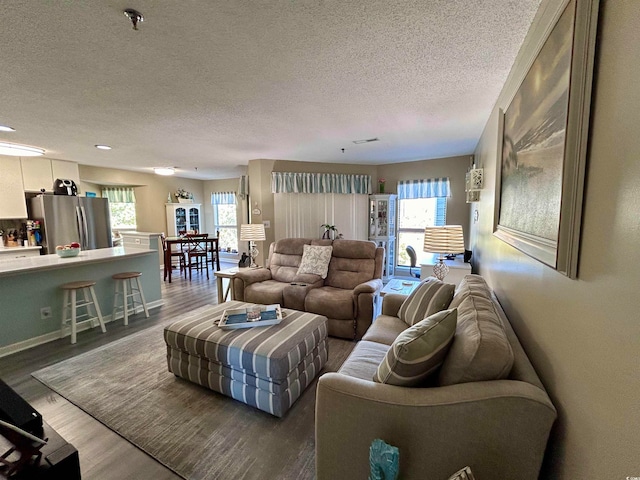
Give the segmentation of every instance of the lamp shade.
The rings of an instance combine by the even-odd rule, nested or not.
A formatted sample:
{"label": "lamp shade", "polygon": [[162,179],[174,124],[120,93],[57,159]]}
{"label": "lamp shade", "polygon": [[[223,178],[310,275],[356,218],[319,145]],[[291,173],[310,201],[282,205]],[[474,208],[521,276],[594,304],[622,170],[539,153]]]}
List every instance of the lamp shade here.
{"label": "lamp shade", "polygon": [[452,254],[463,253],[465,249],[464,244],[463,230],[461,225],[447,225],[438,227],[426,227],[424,237],[424,246],[423,251],[428,252],[446,254]]}
{"label": "lamp shade", "polygon": [[258,224],[242,224],[241,227],[240,237],[240,241],[266,241],[266,236],[264,226],[264,224],[260,223]]}

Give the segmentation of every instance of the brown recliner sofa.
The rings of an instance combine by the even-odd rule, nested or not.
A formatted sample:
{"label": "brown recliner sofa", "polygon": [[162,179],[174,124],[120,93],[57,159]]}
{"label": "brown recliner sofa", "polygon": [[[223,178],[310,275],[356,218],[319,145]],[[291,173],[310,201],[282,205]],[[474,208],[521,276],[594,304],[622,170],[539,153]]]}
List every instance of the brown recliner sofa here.
{"label": "brown recliner sofa", "polygon": [[[374,317],[376,299],[383,285],[382,276],[384,249],[369,241],[349,240],[322,240],[306,238],[285,238],[271,244],[266,268],[250,269],[242,269],[233,279],[234,299],[253,303],[268,304],[279,303],[284,307],[326,316],[328,320],[328,333],[332,336],[351,339],[360,339],[371,324]],[[314,274],[297,274],[305,245],[331,245],[333,249],[326,279]]]}

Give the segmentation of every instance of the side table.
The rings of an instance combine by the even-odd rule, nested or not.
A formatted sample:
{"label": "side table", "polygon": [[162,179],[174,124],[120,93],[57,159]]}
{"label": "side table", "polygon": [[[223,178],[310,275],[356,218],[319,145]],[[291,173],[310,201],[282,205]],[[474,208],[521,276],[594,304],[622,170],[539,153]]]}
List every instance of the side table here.
{"label": "side table", "polygon": [[392,279],[381,289],[376,307],[377,312],[376,317],[382,312],[382,298],[387,294],[396,294],[409,295],[413,292],[420,282],[416,280],[404,279]]}
{"label": "side table", "polygon": [[[218,300],[218,304],[224,303],[226,301],[230,299],[234,299],[233,280],[232,282],[233,277],[242,269],[239,267],[234,267],[226,269],[215,271],[214,274],[216,278],[217,286]],[[223,284],[223,279],[228,279],[228,283],[225,290]],[[246,268],[251,268],[249,267],[243,267]]]}

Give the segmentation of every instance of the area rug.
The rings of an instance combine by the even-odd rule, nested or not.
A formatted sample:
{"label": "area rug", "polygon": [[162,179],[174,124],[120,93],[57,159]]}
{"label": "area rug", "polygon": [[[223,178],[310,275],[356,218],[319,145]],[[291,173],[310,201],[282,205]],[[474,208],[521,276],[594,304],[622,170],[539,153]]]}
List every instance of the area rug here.
{"label": "area rug", "polygon": [[[316,379],[284,417],[280,419],[214,392],[176,377],[167,370],[165,345],[163,339],[163,325],[158,325],[94,350],[37,371],[32,376],[147,453],[185,479],[237,478],[256,479],[311,479],[315,478],[314,451],[314,416]],[[336,371],[353,348],[354,342],[329,338],[329,359],[323,371]]]}

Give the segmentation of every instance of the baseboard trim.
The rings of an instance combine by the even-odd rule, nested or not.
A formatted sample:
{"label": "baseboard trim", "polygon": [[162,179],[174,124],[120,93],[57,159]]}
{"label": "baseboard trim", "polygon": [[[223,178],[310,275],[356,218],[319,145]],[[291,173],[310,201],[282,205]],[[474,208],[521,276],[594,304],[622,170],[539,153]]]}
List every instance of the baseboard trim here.
{"label": "baseboard trim", "polygon": [[[0,347],[0,358],[50,342],[63,338],[60,334],[60,329],[52,332],[26,340],[9,345]],[[77,332],[81,332],[91,328],[91,320],[85,320],[77,323]],[[164,306],[164,300],[161,299],[147,303],[148,310]],[[123,318],[123,314],[121,311],[114,320],[111,314],[102,316],[105,324],[110,323],[116,320]],[[136,314],[144,311],[143,307],[138,305],[135,309]],[[70,333],[64,336],[70,336]]]}

